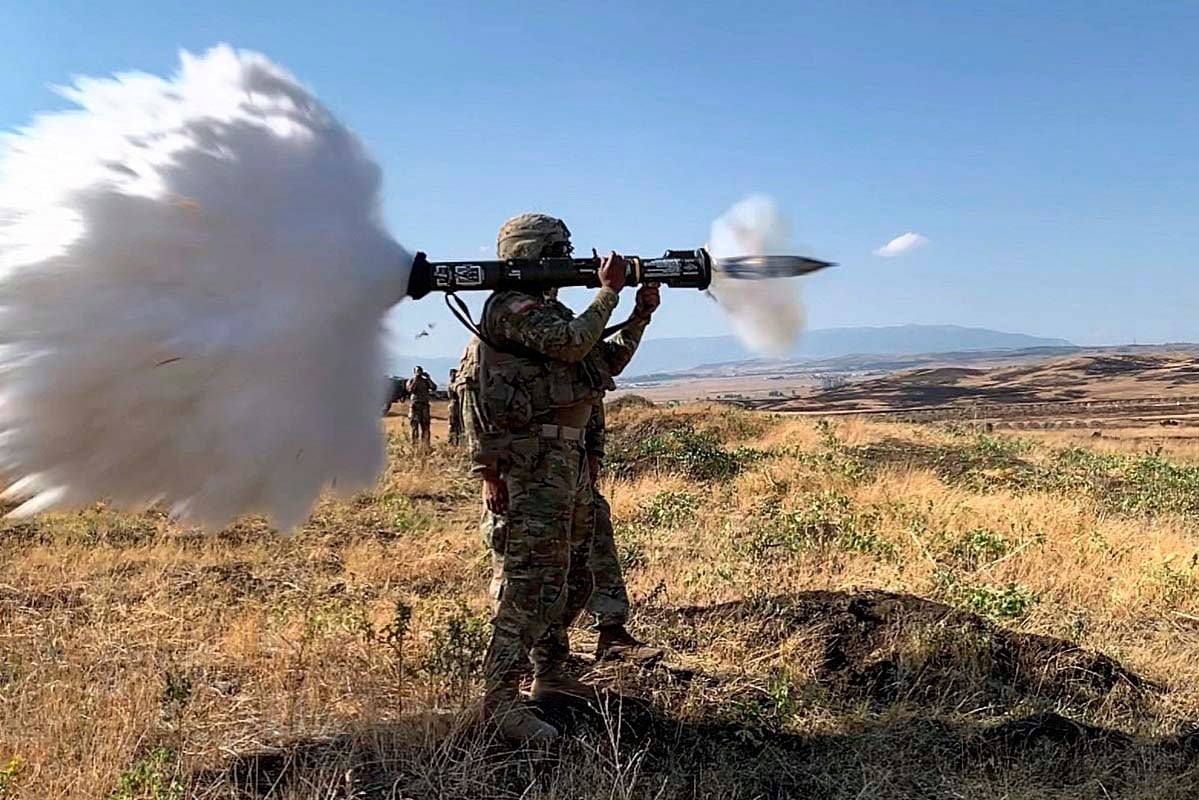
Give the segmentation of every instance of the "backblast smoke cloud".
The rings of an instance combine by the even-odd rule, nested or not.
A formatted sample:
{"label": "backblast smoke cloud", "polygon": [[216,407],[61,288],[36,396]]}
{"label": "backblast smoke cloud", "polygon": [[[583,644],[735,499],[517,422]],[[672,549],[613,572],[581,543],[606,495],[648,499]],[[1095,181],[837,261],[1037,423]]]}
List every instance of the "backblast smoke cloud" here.
{"label": "backblast smoke cloud", "polygon": [[380,172],[353,136],[297,80],[259,55],[218,47],[201,56],[183,55],[181,70],[171,79],[131,73],[107,80],[82,79],[61,92],[79,107],[40,119],[5,140],[0,162],[0,474],[14,482],[6,496],[25,500],[18,515],[107,499],[127,509],[162,501],[187,522],[219,526],[243,512],[262,512],[283,530],[302,522],[324,486],[347,494],[371,484],[384,460],[379,424],[384,368],[381,341],[383,313],[403,296],[410,257],[383,229],[378,212]]}

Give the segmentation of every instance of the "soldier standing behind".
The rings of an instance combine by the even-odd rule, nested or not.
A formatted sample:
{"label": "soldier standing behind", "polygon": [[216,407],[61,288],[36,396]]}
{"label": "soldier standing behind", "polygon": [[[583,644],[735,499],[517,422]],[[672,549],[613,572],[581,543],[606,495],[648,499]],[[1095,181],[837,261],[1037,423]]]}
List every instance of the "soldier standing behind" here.
{"label": "soldier standing behind", "polygon": [[436,389],[436,385],[421,366],[415,366],[414,375],[407,383],[407,388],[410,398],[410,405],[409,414],[412,444],[421,446],[426,450],[430,448],[431,432],[431,419],[430,402]]}
{"label": "soldier standing behind", "polygon": [[458,369],[451,369],[449,373],[447,418],[448,422],[448,440],[450,445],[457,446],[461,443],[463,431],[463,421],[461,399],[461,387],[458,380]]}
{"label": "soldier standing behind", "polygon": [[460,405],[460,415],[463,427],[462,435],[469,453],[477,453],[483,433],[482,424],[478,409],[480,340],[473,336],[461,354],[456,380]]}
{"label": "soldier standing behind", "polygon": [[[572,574],[578,578],[589,575],[591,583],[579,582],[569,587],[570,595],[567,606],[566,625],[572,624],[584,607],[592,614],[599,634],[595,654],[597,661],[618,660],[648,664],[660,659],[664,653],[637,640],[626,628],[630,605],[614,537],[610,505],[599,489],[598,478],[605,452],[606,420],[602,394],[593,407],[585,431],[584,446],[590,483],[589,492],[580,494],[580,502],[576,505],[572,526]],[[659,302],[657,287],[644,287],[638,291],[633,315],[617,336],[598,345],[605,353],[613,375],[619,374],[632,358]],[[560,308],[564,315],[573,317],[573,312],[558,300],[557,288],[545,292],[546,301]],[[588,566],[588,571],[579,571],[574,566],[579,560]]]}
{"label": "soldier standing behind", "polygon": [[592,525],[590,564],[594,585],[586,608],[593,616],[599,634],[595,654],[597,661],[618,660],[644,664],[655,662],[663,656],[663,650],[646,645],[635,638],[626,628],[630,604],[615,541],[610,505],[598,487],[598,476],[605,453],[606,425],[603,399],[596,403],[586,431],[585,449],[588,459],[592,502],[590,508],[580,506],[576,511],[575,525]]}

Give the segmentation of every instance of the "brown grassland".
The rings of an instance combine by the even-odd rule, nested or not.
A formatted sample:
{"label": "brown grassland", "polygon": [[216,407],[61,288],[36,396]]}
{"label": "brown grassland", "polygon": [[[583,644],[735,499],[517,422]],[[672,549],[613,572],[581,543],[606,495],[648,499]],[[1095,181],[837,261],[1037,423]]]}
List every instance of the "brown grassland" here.
{"label": "brown grassland", "polygon": [[625,397],[613,411],[605,489],[610,497],[635,611],[633,630],[669,651],[665,663],[648,670],[589,663],[590,631],[576,631],[579,668],[607,690],[602,709],[544,709],[569,735],[548,750],[513,750],[497,742],[471,715],[487,626],[486,554],[476,528],[479,499],[460,455],[439,443],[428,458],[415,458],[404,442],[404,419],[388,419],[391,465],[377,489],[348,503],[322,503],[305,530],[281,540],[252,520],[212,537],[176,529],[161,514],[122,515],[100,508],[0,525],[0,797],[31,798],[692,798],[1192,798],[1199,794],[1199,471],[1190,448],[1149,452],[1134,440],[1042,438],[841,418],[834,422],[708,406],[654,408]]}

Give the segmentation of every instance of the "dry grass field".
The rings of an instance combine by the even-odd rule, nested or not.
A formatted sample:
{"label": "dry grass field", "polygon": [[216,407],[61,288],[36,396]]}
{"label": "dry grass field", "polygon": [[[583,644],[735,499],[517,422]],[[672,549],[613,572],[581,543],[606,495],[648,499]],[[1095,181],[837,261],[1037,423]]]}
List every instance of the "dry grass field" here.
{"label": "dry grass field", "polygon": [[406,419],[390,417],[391,467],[376,490],[347,503],[324,503],[303,531],[282,541],[251,520],[212,538],[175,528],[160,515],[122,516],[101,508],[0,525],[0,797],[31,798],[601,798],[1195,798],[1199,785],[1199,470],[1189,446],[1155,451],[1128,437],[1089,439],[769,414],[712,406],[652,408],[626,398],[613,410],[609,465],[605,477],[635,608],[634,631],[669,650],[666,662],[649,670],[589,663],[590,632],[578,630],[579,669],[608,690],[602,708],[544,708],[570,734],[549,750],[511,750],[495,740],[472,716],[487,625],[486,554],[476,529],[479,499],[460,455],[439,442],[429,457],[415,457],[404,442]]}

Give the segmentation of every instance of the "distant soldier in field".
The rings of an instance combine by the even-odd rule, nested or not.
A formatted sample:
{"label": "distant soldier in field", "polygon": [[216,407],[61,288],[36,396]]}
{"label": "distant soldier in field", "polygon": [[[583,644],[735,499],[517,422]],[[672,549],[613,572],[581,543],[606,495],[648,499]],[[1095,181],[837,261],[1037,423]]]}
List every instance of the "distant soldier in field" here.
{"label": "distant soldier in field", "polygon": [[461,443],[463,431],[463,423],[461,399],[461,388],[458,381],[458,370],[452,368],[449,372],[447,417],[448,421],[448,440],[450,445],[457,446]]}
{"label": "distant soldier in field", "polygon": [[411,440],[414,446],[419,445],[426,449],[430,448],[431,434],[431,420],[430,401],[436,389],[436,385],[421,366],[415,366],[413,378],[409,379],[406,387],[410,398],[410,405],[409,414],[411,434]]}

